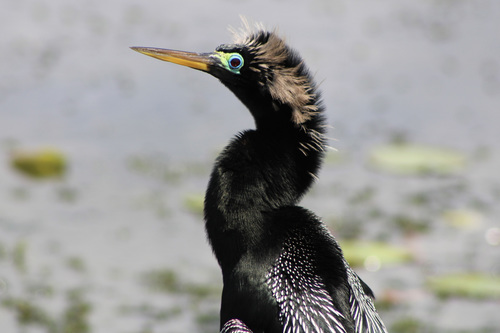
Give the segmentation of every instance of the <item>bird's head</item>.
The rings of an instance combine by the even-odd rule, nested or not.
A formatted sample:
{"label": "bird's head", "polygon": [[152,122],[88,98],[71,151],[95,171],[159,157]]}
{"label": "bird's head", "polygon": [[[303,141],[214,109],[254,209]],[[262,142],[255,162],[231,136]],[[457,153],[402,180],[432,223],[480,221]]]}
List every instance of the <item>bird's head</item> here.
{"label": "bird's head", "polygon": [[132,49],[155,58],[189,67],[209,73],[217,78],[225,85],[248,107],[255,119],[258,127],[267,126],[285,122],[301,127],[319,112],[319,97],[311,77],[303,63],[302,59],[275,33],[260,29],[245,33],[238,37],[233,44],[225,44],[218,46],[214,52],[206,53],[198,53],[146,47],[132,47]]}

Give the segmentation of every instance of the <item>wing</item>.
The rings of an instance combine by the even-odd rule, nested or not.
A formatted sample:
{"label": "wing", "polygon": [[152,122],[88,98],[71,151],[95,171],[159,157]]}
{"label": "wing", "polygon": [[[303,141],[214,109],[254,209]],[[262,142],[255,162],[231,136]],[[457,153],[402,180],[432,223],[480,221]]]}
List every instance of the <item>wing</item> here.
{"label": "wing", "polygon": [[364,283],[350,267],[345,260],[343,261],[346,266],[349,285],[351,286],[351,292],[349,300],[351,312],[351,314],[355,322],[356,332],[365,333],[387,333],[387,330],[376,310],[371,297],[369,296],[374,296],[369,288],[370,294],[365,293],[365,286],[368,287]]}
{"label": "wing", "polygon": [[268,285],[279,307],[279,314],[284,333],[303,333],[310,332],[321,333],[325,332],[344,333],[348,331],[345,326],[346,318],[334,305],[332,297],[316,271],[315,260],[315,250],[309,241],[300,235],[297,235],[285,243],[283,250],[272,269],[266,276]]}

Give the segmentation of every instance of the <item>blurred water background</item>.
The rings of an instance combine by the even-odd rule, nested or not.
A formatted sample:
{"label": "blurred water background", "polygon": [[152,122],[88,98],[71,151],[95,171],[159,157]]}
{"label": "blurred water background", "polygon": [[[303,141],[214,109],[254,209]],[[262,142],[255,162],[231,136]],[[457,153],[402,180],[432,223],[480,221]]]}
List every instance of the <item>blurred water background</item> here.
{"label": "blurred water background", "polygon": [[[136,54],[128,46],[152,46],[204,52],[232,40],[227,26],[241,27],[240,15],[276,28],[299,51],[321,85],[335,151],[330,153],[318,182],[301,203],[321,216],[341,242],[350,238],[393,245],[410,253],[410,260],[386,264],[375,255],[355,268],[377,294],[379,312],[392,332],[500,332],[498,284],[494,284],[500,273],[499,227],[500,171],[500,1],[407,0],[375,1],[318,0],[162,1],[64,1],[4,0],[0,14],[0,291],[0,327],[2,332],[144,332],[217,332],[221,282],[219,269],[205,238],[200,203],[215,155],[236,132],[254,126],[249,113],[227,89],[208,75]],[[369,166],[374,148],[394,142],[449,149],[464,157],[465,165],[449,174],[396,174]],[[68,162],[68,171],[61,178],[35,179],[16,170],[10,162],[16,151],[51,147],[63,153]],[[493,280],[490,291],[477,296],[461,293],[444,296],[429,286],[429,278],[470,272]]]}

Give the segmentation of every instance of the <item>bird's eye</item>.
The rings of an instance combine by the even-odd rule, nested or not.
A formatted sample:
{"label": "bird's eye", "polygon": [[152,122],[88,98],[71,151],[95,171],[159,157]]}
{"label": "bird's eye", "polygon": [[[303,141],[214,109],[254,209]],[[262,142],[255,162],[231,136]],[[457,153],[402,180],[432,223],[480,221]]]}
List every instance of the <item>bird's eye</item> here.
{"label": "bird's eye", "polygon": [[229,57],[228,61],[229,67],[234,70],[236,70],[240,69],[243,65],[243,59],[241,55],[237,54],[233,54]]}

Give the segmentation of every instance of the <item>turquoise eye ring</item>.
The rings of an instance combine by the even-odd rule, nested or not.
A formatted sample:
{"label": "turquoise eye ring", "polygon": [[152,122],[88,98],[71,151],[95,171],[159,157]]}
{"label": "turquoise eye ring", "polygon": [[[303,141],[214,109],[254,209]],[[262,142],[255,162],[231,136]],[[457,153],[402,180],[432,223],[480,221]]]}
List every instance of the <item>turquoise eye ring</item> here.
{"label": "turquoise eye ring", "polygon": [[241,55],[237,54],[233,54],[229,57],[228,62],[229,68],[233,70],[237,70],[241,68],[242,67],[244,63],[243,58]]}

